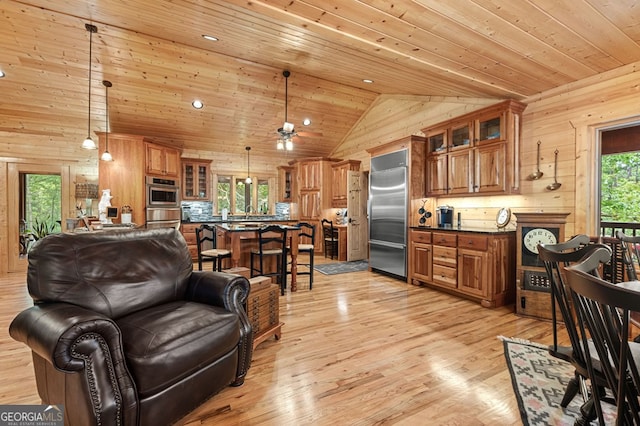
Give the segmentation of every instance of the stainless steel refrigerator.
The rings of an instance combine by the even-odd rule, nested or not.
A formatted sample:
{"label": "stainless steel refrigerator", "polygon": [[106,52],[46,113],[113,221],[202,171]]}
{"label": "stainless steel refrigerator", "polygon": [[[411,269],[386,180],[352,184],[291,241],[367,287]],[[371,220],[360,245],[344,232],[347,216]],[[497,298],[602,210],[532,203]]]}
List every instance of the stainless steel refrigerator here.
{"label": "stainless steel refrigerator", "polygon": [[402,150],[371,158],[371,164],[369,184],[369,239],[370,257],[369,264],[372,269],[389,273],[399,277],[406,278],[407,274],[407,207],[408,203],[407,184],[407,150]]}

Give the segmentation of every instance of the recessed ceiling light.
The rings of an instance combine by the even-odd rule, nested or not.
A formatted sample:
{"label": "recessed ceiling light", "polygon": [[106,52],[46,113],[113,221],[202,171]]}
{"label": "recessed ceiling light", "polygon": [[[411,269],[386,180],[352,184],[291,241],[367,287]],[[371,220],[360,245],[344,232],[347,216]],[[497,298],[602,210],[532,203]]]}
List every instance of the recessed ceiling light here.
{"label": "recessed ceiling light", "polygon": [[216,41],[220,40],[218,38],[214,36],[208,35],[204,34],[206,35],[202,35],[202,37],[208,40],[212,41]]}
{"label": "recessed ceiling light", "polygon": [[192,106],[197,109],[199,109],[203,108],[204,105],[203,105],[202,101],[198,100],[194,100],[192,103]]}
{"label": "recessed ceiling light", "polygon": [[0,71],[0,78],[1,78],[5,77],[5,73],[1,70]]}
{"label": "recessed ceiling light", "polygon": [[303,125],[307,126],[311,124],[311,120],[307,118],[305,118],[303,122]]}
{"label": "recessed ceiling light", "polygon": [[373,80],[369,79],[363,79],[362,81],[365,83],[370,84],[374,82]]}

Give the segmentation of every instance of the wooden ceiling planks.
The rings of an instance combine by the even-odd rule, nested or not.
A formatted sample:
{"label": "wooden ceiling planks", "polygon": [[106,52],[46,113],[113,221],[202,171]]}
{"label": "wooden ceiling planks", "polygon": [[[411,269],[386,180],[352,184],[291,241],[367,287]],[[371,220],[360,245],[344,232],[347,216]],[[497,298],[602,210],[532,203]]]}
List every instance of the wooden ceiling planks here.
{"label": "wooden ceiling planks", "polygon": [[[255,145],[257,155],[271,155],[276,162],[282,154],[275,151],[276,130],[284,122],[284,69],[290,69],[288,115],[298,131],[322,132],[324,138],[303,140],[292,155],[329,156],[368,112],[378,96],[419,96],[425,103],[434,96],[480,99],[523,98],[585,80],[594,81],[599,73],[611,73],[640,61],[640,11],[632,0],[449,0],[421,0],[328,2],[321,0],[228,0],[193,0],[117,2],[86,1],[78,4],[64,0],[4,0],[0,29],[0,67],[9,75],[0,81],[0,128],[52,136],[57,144],[86,137],[89,35],[83,25],[89,21],[99,28],[94,35],[91,130],[105,130],[103,78],[115,84],[109,94],[110,130],[161,138],[186,149],[242,154],[246,145]],[[205,108],[196,112],[190,105],[195,97],[204,100]],[[202,38],[203,33],[220,37],[215,44]],[[303,118],[313,119],[309,129],[302,126]],[[364,77],[376,80],[371,86],[361,82]]]}

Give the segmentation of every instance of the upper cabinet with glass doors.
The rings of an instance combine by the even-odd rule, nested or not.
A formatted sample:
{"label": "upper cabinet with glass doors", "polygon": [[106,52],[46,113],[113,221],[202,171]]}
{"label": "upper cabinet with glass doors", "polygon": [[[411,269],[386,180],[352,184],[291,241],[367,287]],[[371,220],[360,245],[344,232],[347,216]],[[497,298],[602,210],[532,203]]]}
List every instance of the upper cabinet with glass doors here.
{"label": "upper cabinet with glass doors", "polygon": [[427,196],[511,194],[520,192],[520,172],[519,168],[521,120],[526,105],[516,101],[509,100],[423,129],[427,139],[426,175],[430,178],[427,181]]}
{"label": "upper cabinet with glass doors", "polygon": [[182,200],[210,200],[210,161],[206,161],[183,159],[182,162]]}

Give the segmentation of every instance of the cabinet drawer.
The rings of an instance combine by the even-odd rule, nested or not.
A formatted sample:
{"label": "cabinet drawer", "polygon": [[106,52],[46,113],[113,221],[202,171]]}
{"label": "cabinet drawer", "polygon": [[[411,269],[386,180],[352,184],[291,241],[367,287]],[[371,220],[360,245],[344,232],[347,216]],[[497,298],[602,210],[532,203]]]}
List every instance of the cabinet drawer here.
{"label": "cabinet drawer", "polygon": [[190,224],[182,223],[181,226],[181,232],[184,234],[192,233],[195,234],[195,229],[199,227],[199,225],[197,224]]}
{"label": "cabinet drawer", "polygon": [[183,233],[183,236],[188,245],[196,245],[197,243],[197,241],[195,233]]}
{"label": "cabinet drawer", "polygon": [[451,267],[433,264],[433,282],[449,287],[453,288],[457,288],[457,270],[455,267]]}
{"label": "cabinet drawer", "polygon": [[411,233],[410,240],[414,242],[430,244],[432,241],[432,237],[431,232],[426,231],[420,231],[412,230]]}
{"label": "cabinet drawer", "polygon": [[432,252],[434,268],[436,264],[455,268],[457,264],[457,249],[448,247],[436,246],[434,244]]}
{"label": "cabinet drawer", "polygon": [[488,237],[479,235],[472,235],[460,234],[458,238],[458,247],[482,251],[486,251],[488,247]]}
{"label": "cabinet drawer", "polygon": [[451,247],[456,247],[457,243],[457,235],[454,233],[441,233],[433,232],[432,243],[435,245]]}

